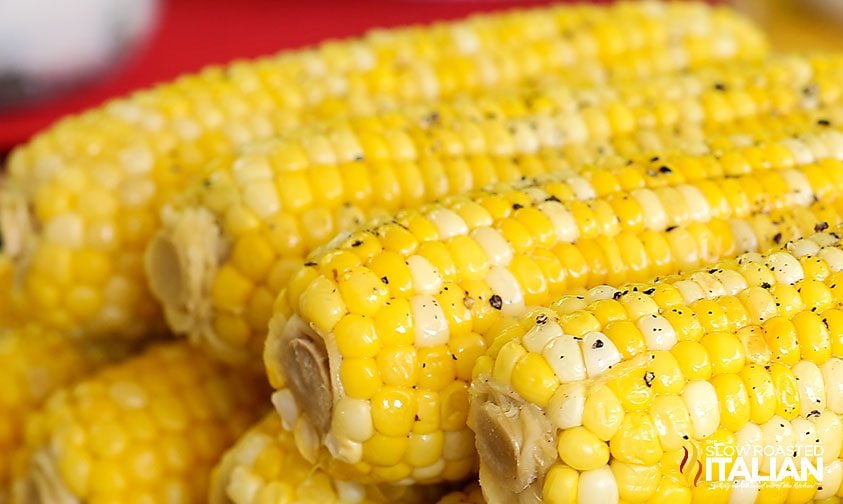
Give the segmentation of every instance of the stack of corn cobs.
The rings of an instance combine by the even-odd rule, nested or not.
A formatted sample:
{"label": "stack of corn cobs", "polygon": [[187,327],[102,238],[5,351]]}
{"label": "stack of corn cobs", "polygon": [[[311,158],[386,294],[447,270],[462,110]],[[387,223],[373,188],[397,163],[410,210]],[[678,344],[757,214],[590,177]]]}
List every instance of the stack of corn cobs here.
{"label": "stack of corn cobs", "polygon": [[0,262],[0,501],[24,503],[639,503],[840,503],[843,492],[843,224],[843,55],[770,55],[763,35],[732,11],[695,4],[635,2],[600,6],[572,5],[482,15],[460,21],[386,31],[200,72],[63,120],[10,154],[0,197],[3,246]]}

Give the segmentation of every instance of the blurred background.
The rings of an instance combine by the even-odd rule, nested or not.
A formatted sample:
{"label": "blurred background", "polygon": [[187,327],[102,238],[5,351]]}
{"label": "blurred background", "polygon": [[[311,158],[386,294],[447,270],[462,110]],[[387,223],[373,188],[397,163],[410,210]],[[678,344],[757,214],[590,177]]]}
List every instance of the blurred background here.
{"label": "blurred background", "polygon": [[[325,39],[356,35],[371,27],[386,27],[462,17],[470,13],[552,3],[545,0],[95,0],[5,0],[0,3],[0,155],[63,115],[79,112],[105,100],[205,66],[313,44]],[[708,3],[726,3],[747,13],[765,28],[777,50],[843,50],[843,0],[712,0]]]}

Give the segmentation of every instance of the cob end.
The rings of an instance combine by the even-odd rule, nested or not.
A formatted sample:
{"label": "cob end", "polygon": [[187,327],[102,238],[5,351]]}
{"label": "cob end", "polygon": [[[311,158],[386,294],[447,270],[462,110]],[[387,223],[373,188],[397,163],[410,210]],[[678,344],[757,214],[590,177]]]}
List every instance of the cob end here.
{"label": "cob end", "polygon": [[[210,213],[203,209],[188,209],[177,214],[166,222],[147,248],[145,262],[150,290],[165,308],[166,316],[172,330],[178,333],[187,334],[203,343],[218,347],[226,347],[225,343],[216,339],[211,320],[212,307],[209,301],[213,278],[226,251],[221,239],[219,227]],[[224,351],[219,355],[227,355]]]}
{"label": "cob end", "polygon": [[473,384],[470,421],[475,433],[478,452],[483,465],[480,477],[488,498],[496,502],[524,502],[532,495],[540,498],[544,476],[556,457],[555,430],[540,408],[523,400],[513,391],[508,389],[481,375]]}
{"label": "cob end", "polygon": [[59,504],[79,504],[80,502],[64,484],[55,464],[55,459],[46,452],[47,448],[42,448],[32,454],[29,471],[23,480],[15,483],[14,494],[14,501],[24,504],[40,504],[44,503]]}
{"label": "cob end", "polygon": [[268,344],[269,359],[275,361],[270,364],[282,369],[289,387],[300,406],[314,427],[323,435],[330,431],[333,403],[333,389],[330,376],[329,357],[324,343],[305,322],[295,315],[283,325],[281,339],[269,338],[275,344]]}
{"label": "cob end", "polygon": [[149,271],[150,285],[151,289],[161,302],[169,306],[181,304],[185,294],[185,284],[184,273],[186,268],[182,267],[183,259],[175,242],[162,236],[157,236],[149,247],[147,255],[147,267]]}

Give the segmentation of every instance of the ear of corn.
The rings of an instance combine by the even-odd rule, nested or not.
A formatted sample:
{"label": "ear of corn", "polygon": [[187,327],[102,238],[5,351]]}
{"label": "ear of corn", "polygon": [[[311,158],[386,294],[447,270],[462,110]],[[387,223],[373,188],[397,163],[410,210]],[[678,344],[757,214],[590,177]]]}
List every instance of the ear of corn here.
{"label": "ear of corn", "polygon": [[77,380],[103,366],[125,357],[131,349],[128,345],[119,343],[81,344],[54,332],[30,325],[0,331],[0,367],[2,374],[0,381],[0,457],[0,488],[8,488],[11,480],[12,453],[22,445],[25,419],[40,407],[49,394]]}
{"label": "ear of corn", "polygon": [[[549,308],[539,309],[492,332],[490,349],[475,365],[469,422],[477,434],[483,490],[493,502],[692,502],[798,502],[834,498],[841,493],[843,428],[840,398],[840,333],[836,324],[840,303],[839,280],[843,278],[843,245],[838,234],[824,232],[763,254],[754,253],[655,283],[595,289],[577,299],[564,298]],[[735,449],[748,465],[756,449],[773,457],[757,457],[762,476],[804,457],[813,462],[822,456],[822,477],[760,484],[725,479],[705,458],[726,456],[728,462],[725,475],[736,462]]]}
{"label": "ear of corn", "polygon": [[205,502],[211,468],[226,448],[263,414],[266,389],[261,380],[239,373],[199,355],[186,342],[155,345],[139,356],[104,369],[86,379],[53,394],[40,412],[30,417],[26,425],[25,446],[15,458],[13,496],[16,502],[152,502],[196,503]]}
{"label": "ear of corn", "polygon": [[[475,466],[476,453],[465,445],[472,439],[465,422],[468,405],[467,389],[475,359],[488,347],[484,334],[508,317],[518,316],[532,306],[542,306],[564,293],[605,283],[615,284],[666,275],[810,233],[820,215],[840,223],[838,186],[830,181],[843,175],[841,161],[829,159],[818,165],[725,177],[698,184],[657,187],[585,201],[558,197],[559,179],[553,176],[499,187],[402,212],[347,234],[315,252],[276,301],[264,358],[269,379],[277,390],[272,399],[287,427],[294,430],[304,455],[312,461],[333,457],[327,464],[334,474],[375,482],[422,482],[463,479]],[[595,322],[586,318],[571,320],[571,328],[584,331]],[[821,194],[828,204],[814,204]]]}
{"label": "ear of corn", "polygon": [[60,330],[92,336],[117,333],[135,338],[162,329],[157,305],[143,283],[142,253],[159,224],[159,211],[208,160],[258,138],[267,138],[309,120],[352,115],[508,84],[517,84],[550,72],[566,73],[572,80],[599,81],[611,74],[623,78],[696,68],[706,63],[734,59],[755,59],[767,52],[763,38],[749,23],[726,10],[686,4],[632,3],[611,7],[557,7],[483,16],[422,29],[377,31],[359,39],[326,43],[317,48],[204,71],[105,105],[74,118],[66,119],[11,154],[0,205],[4,251],[16,261],[16,304],[26,316]]}
{"label": "ear of corn", "polygon": [[[811,81],[843,72],[843,62],[818,57],[813,60],[788,56],[749,66],[737,65],[707,69],[696,75],[600,88],[572,89],[554,84],[529,91],[446,103],[301,130],[274,141],[252,146],[237,156],[219,159],[188,191],[188,196],[166,218],[147,252],[146,265],[152,289],[164,306],[170,327],[207,346],[216,356],[237,363],[252,361],[262,345],[271,302],[309,251],[335,234],[361,223],[364,219],[492,183],[572,168],[578,171],[592,163],[614,167],[612,173],[601,172],[572,180],[569,192],[578,198],[684,178],[687,183],[706,175],[707,157],[669,168],[665,163],[629,164],[631,158],[638,161],[675,150],[704,155],[797,131],[815,133],[843,120],[840,106],[831,108],[843,94],[804,92]],[[739,173],[756,165],[796,157],[786,143],[770,149],[754,146],[722,163],[724,173]],[[838,156],[837,147],[825,149],[817,157]],[[641,176],[653,172],[663,175],[657,180]],[[763,115],[773,110],[780,114],[770,120]]]}
{"label": "ear of corn", "polygon": [[433,502],[443,493],[443,489],[435,486],[373,486],[335,479],[301,457],[295,445],[294,436],[282,428],[278,415],[270,414],[244,434],[232,448],[228,450],[214,470],[211,483],[210,502],[214,504],[282,504],[305,503],[344,504],[384,504],[393,502],[422,504]]}

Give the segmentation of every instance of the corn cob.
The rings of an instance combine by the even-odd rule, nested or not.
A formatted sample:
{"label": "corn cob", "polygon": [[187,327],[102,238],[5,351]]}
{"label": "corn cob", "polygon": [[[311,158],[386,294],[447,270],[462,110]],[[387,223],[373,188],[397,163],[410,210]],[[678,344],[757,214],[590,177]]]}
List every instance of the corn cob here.
{"label": "corn cob", "polygon": [[[573,310],[570,298],[498,326],[489,336],[493,344],[475,366],[469,422],[476,433],[481,462],[481,485],[492,502],[650,502],[655,503],[728,502],[805,502],[842,496],[843,461],[839,460],[843,436],[842,354],[841,291],[843,276],[843,247],[838,233],[822,232],[762,255],[754,253],[656,283],[591,290]],[[705,459],[726,454],[728,475],[738,448],[770,450],[777,447],[788,451],[775,456],[777,467],[794,458],[823,459],[821,478],[752,484],[742,478],[732,481],[712,470]],[[760,475],[774,471],[770,457],[760,457]],[[821,222],[815,227],[825,231],[829,224]]]}
{"label": "corn cob", "polygon": [[19,452],[14,465],[13,498],[20,502],[168,502],[176,503],[206,502],[210,470],[226,448],[264,413],[265,387],[261,380],[237,372],[198,355],[188,344],[179,342],[153,346],[137,357],[104,369],[76,384],[53,394],[40,412],[27,421],[24,449]]}
{"label": "corn cob", "polygon": [[476,482],[472,482],[463,489],[463,490],[452,492],[444,496],[437,504],[486,504],[479,486]]}
{"label": "corn cob", "polygon": [[817,198],[839,201],[843,163],[829,159],[820,166],[718,179],[709,183],[635,191],[589,201],[563,201],[557,195],[558,179],[507,186],[401,212],[393,218],[344,236],[315,253],[277,299],[264,359],[270,381],[277,390],[272,399],[287,428],[294,429],[304,456],[310,460],[327,460],[321,444],[336,461],[324,462],[335,475],[375,482],[388,481],[420,482],[462,479],[474,468],[475,452],[463,448],[470,435],[466,427],[467,385],[474,360],[487,346],[483,335],[503,316],[518,316],[529,306],[541,306],[568,290],[668,274],[747,251],[771,246],[778,240],[812,231],[816,216],[825,215],[840,223],[839,209],[824,203],[802,213]]}
{"label": "corn cob", "polygon": [[[30,325],[0,331],[0,369],[4,370],[0,383],[0,455],[0,489],[8,488],[11,476],[11,454],[22,442],[24,423],[27,416],[41,406],[49,394],[81,378],[102,366],[126,356],[132,350],[129,345],[116,343],[89,344],[85,345],[73,341],[59,334]],[[4,492],[0,490],[0,502]]]}
{"label": "corn cob", "polygon": [[[643,167],[627,167],[629,153],[669,148],[701,153],[728,147],[728,136],[706,146],[705,133],[688,126],[696,121],[707,123],[715,133],[726,122],[769,110],[773,105],[759,98],[756,105],[736,107],[733,114],[722,111],[681,114],[686,122],[677,133],[673,122],[660,125],[668,128],[663,140],[652,130],[631,132],[639,126],[634,120],[616,131],[596,126],[583,134],[585,138],[618,136],[616,146],[602,142],[582,144],[577,133],[554,130],[552,125],[576,124],[569,109],[582,101],[598,101],[599,91],[555,95],[552,87],[547,95],[526,94],[513,102],[495,97],[478,104],[437,105],[436,120],[431,123],[431,111],[374,117],[324,131],[323,127],[306,129],[284,139],[254,146],[233,159],[220,159],[189,191],[185,201],[168,215],[147,253],[146,264],[151,288],[165,308],[170,327],[209,347],[213,354],[234,363],[254,362],[255,351],[261,348],[271,300],[306,253],[340,230],[349,228],[368,216],[387,213],[452,193],[459,193],[500,180],[508,180],[596,160],[588,152],[597,152],[610,164],[627,172],[644,171]],[[700,112],[719,94],[732,92],[752,103],[749,92],[739,93],[742,83],[753,81],[752,86],[782,82],[778,95],[770,89],[765,96],[789,96],[791,105],[778,105],[779,110],[800,109],[808,76],[817,76],[805,59],[785,57],[750,69],[719,69],[673,90],[673,79],[655,87],[667,93],[694,93],[728,81],[729,91],[713,91],[698,102]],[[775,135],[779,127],[788,132],[817,130],[843,121],[840,107],[798,112],[768,120],[750,135],[738,135],[741,143]],[[652,97],[639,83],[607,91],[604,105],[593,105],[583,117],[609,116],[618,107],[617,96],[646,110]],[[585,194],[622,188],[632,190],[642,177],[629,173],[607,176],[612,183],[601,185],[598,177],[590,189],[579,178],[572,191]],[[523,118],[483,120],[483,110],[513,110]],[[522,133],[480,146],[470,132],[491,138],[508,130]],[[830,94],[821,100],[807,100],[805,108],[831,104]],[[651,113],[630,114],[641,119],[641,125],[658,122]],[[538,123],[546,126],[544,133],[531,136],[525,132]],[[818,57],[814,66],[824,69],[824,60]],[[573,138],[560,148],[559,138]],[[843,77],[842,60],[837,68]]]}
{"label": "corn cob", "polygon": [[[159,309],[142,282],[142,252],[158,225],[160,207],[181,191],[193,173],[214,157],[257,138],[266,138],[308,120],[353,114],[357,108],[367,111],[523,81],[552,71],[601,80],[606,72],[588,72],[617,66],[619,77],[695,68],[707,62],[761,57],[766,51],[762,36],[742,19],[727,11],[699,6],[630,3],[608,8],[562,7],[479,17],[426,29],[413,28],[373,33],[361,39],[328,43],[318,48],[204,71],[63,121],[9,156],[9,179],[1,197],[4,250],[16,261],[16,302],[24,313],[60,330],[97,334],[116,332],[136,337],[160,328]],[[66,264],[79,262],[92,268],[64,268]],[[92,271],[77,279],[69,271]]]}
{"label": "corn cob", "polygon": [[209,502],[213,504],[279,504],[308,503],[341,504],[364,503],[368,504],[397,502],[402,503],[431,503],[444,492],[441,488],[434,486],[367,486],[352,482],[336,480],[303,459],[298,453],[292,434],[284,430],[277,415],[270,414],[245,434],[223,457],[213,472]]}

